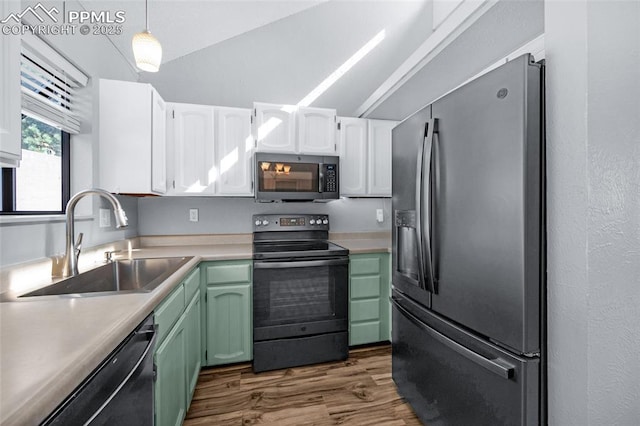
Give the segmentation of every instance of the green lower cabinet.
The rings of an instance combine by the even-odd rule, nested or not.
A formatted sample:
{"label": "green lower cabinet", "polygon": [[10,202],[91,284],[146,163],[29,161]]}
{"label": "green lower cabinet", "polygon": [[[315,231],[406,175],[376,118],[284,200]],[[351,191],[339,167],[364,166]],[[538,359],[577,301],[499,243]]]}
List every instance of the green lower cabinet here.
{"label": "green lower cabinet", "polygon": [[389,313],[390,277],[390,257],[388,253],[373,253],[371,254],[355,254],[350,256],[349,289],[349,342],[350,346],[386,341],[390,339],[390,317]]}
{"label": "green lower cabinet", "polygon": [[185,416],[194,391],[201,365],[201,334],[202,322],[201,318],[200,271],[197,267],[159,304],[154,313],[158,339],[154,356],[154,362],[156,369],[155,392],[155,426],[170,426],[181,425]]}
{"label": "green lower cabinet", "polygon": [[186,374],[187,385],[186,388],[187,408],[189,405],[197,383],[200,370],[202,365],[201,358],[201,306],[200,291],[198,290],[185,310],[184,316],[185,316],[185,352]]}
{"label": "green lower cabinet", "polygon": [[208,365],[218,365],[252,360],[252,336],[251,287],[248,283],[243,285],[221,286],[208,286],[207,291],[207,307],[208,313],[207,332],[207,355]]}
{"label": "green lower cabinet", "polygon": [[252,316],[252,260],[238,260],[236,261],[224,261],[208,262],[202,265],[203,279],[206,290],[206,357],[205,364],[211,366],[248,361],[252,360],[253,329]]}
{"label": "green lower cabinet", "polygon": [[180,426],[187,412],[187,384],[185,364],[185,338],[184,315],[178,321],[157,349],[154,356],[154,362],[156,366],[157,374],[155,385],[155,426]]}

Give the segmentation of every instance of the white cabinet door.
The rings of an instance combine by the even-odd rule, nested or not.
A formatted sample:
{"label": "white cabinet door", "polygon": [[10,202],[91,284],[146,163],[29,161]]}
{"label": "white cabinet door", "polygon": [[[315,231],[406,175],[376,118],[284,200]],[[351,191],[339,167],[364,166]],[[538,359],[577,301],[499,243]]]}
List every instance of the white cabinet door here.
{"label": "white cabinet door", "polygon": [[[21,159],[21,106],[20,71],[20,35],[0,35],[0,98],[2,102],[2,108],[0,108],[0,167],[18,167]],[[0,5],[0,16],[8,16],[11,11],[9,6],[10,2],[15,5],[20,3],[3,1]]]}
{"label": "white cabinet door", "polygon": [[216,162],[214,155],[214,107],[210,106],[186,104],[169,104],[172,111],[173,145],[174,166],[173,170],[174,174],[171,195],[213,195],[215,191],[215,182],[217,178]]}
{"label": "white cabinet door", "polygon": [[391,154],[392,130],[398,122],[385,120],[368,120],[368,195],[373,196],[390,197],[392,189],[391,182]]}
{"label": "white cabinet door", "polygon": [[251,161],[254,144],[251,132],[251,109],[216,107],[217,122],[216,155],[219,161],[219,170],[220,176],[218,188],[218,195],[249,196],[253,195]]}
{"label": "white cabinet door", "polygon": [[366,195],[367,189],[366,183],[367,179],[367,119],[339,117],[340,128],[338,132],[340,152],[340,196],[362,196]]}
{"label": "white cabinet door", "polygon": [[166,192],[166,104],[155,89],[152,89],[152,133],[151,137],[152,141],[151,177],[152,191],[163,194]]}
{"label": "white cabinet door", "polygon": [[116,193],[145,194],[155,192],[152,188],[152,114],[153,107],[152,96],[153,89],[149,84],[114,80],[100,79],[99,84],[99,94],[98,98],[99,110],[99,186],[108,191]]}
{"label": "white cabinet door", "polygon": [[331,109],[304,107],[300,107],[297,112],[296,119],[298,126],[297,140],[298,144],[297,152],[304,154],[328,154],[335,155],[336,151],[336,144],[335,139],[336,131],[336,109]]}
{"label": "white cabinet door", "polygon": [[274,152],[295,153],[296,149],[294,130],[295,128],[295,106],[263,103],[254,103],[254,112],[253,135],[257,143],[257,150],[263,152]]}

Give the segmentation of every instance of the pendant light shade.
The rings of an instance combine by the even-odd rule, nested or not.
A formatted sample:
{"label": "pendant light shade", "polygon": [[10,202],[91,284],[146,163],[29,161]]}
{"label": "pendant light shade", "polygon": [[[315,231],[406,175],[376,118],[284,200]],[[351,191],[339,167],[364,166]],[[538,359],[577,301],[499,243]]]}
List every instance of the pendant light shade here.
{"label": "pendant light shade", "polygon": [[162,48],[158,40],[147,30],[136,34],[132,37],[132,47],[137,67],[144,71],[153,72],[157,72],[160,66],[162,55]]}
{"label": "pendant light shade", "polygon": [[147,0],[145,0],[145,17],[146,21],[145,30],[134,35],[132,39],[132,47],[137,67],[144,71],[153,72],[157,72],[159,69],[162,57],[162,48],[158,40],[153,36],[149,30]]}

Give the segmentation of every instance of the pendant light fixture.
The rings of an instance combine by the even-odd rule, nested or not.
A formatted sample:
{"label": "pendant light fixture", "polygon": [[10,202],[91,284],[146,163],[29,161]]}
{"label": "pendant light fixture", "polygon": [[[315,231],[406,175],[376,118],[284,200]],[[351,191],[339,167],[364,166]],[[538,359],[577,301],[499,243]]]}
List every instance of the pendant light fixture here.
{"label": "pendant light fixture", "polygon": [[160,66],[162,55],[162,48],[159,42],[151,33],[149,29],[148,8],[148,0],[145,0],[145,30],[134,35],[132,39],[132,47],[137,67],[144,71],[153,72],[157,72]]}

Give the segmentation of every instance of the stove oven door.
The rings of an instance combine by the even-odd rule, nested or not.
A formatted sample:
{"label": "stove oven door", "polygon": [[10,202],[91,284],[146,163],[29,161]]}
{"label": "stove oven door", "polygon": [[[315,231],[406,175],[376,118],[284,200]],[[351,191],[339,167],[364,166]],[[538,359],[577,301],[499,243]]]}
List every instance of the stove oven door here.
{"label": "stove oven door", "polygon": [[337,258],[278,260],[254,260],[253,295],[253,307],[254,341],[260,341],[293,337],[309,336],[348,330],[348,257]]}

